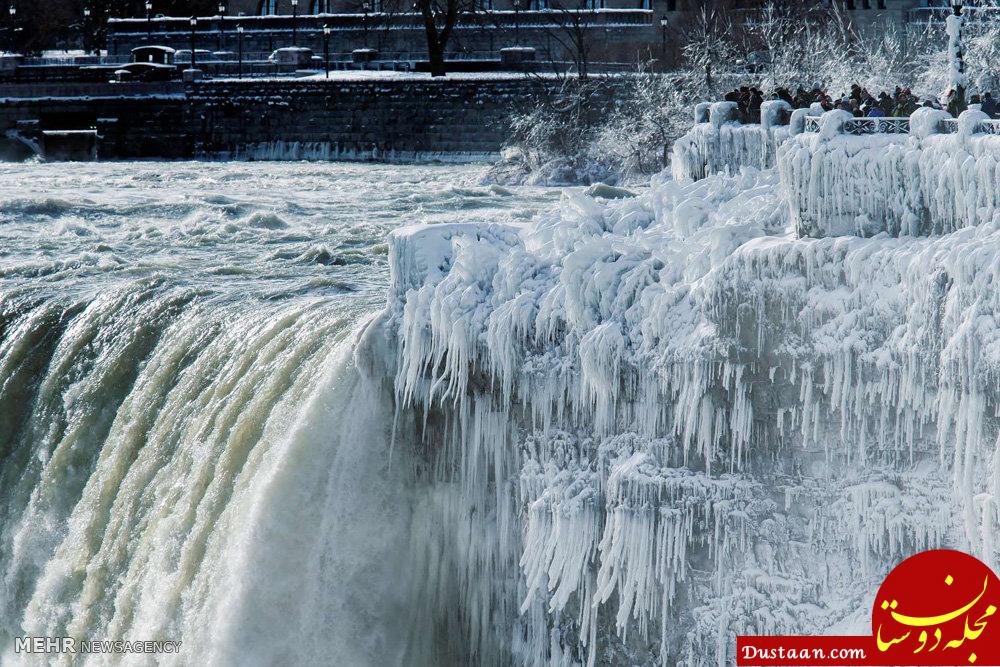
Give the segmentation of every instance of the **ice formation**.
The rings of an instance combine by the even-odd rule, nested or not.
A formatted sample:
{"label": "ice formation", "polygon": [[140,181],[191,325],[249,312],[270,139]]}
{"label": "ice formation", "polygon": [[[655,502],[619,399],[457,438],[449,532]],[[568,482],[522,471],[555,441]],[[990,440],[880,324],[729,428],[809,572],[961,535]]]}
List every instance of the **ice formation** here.
{"label": "ice formation", "polygon": [[873,235],[884,231],[894,235],[941,234],[992,220],[1000,211],[999,163],[1000,136],[978,132],[983,123],[993,124],[982,111],[968,110],[955,123],[954,133],[940,133],[949,116],[946,112],[923,108],[912,114],[910,134],[889,134],[869,136],[852,136],[836,132],[837,112],[831,112],[823,118],[825,132],[800,134],[786,141],[778,150],[778,165],[789,196],[793,218],[799,234],[813,236],[848,234]]}
{"label": "ice formation", "polygon": [[760,123],[740,124],[737,119],[735,102],[722,102],[709,105],[703,104],[696,107],[696,123],[690,131],[675,142],[672,148],[671,167],[675,178],[679,180],[697,180],[713,173],[725,171],[737,171],[743,167],[765,169],[775,166],[777,147],[790,135],[792,127],[782,121],[782,115],[792,114],[792,110],[785,101],[765,101],[761,109]]}
{"label": "ice formation", "polygon": [[946,96],[951,91],[965,90],[968,86],[968,76],[966,72],[963,58],[962,33],[964,18],[960,13],[946,17],[946,33],[948,37],[948,91],[944,91]]}
{"label": "ice formation", "polygon": [[[1000,345],[997,333],[1000,221],[989,215],[956,225],[943,201],[925,214],[937,236],[798,238],[789,206],[799,195],[782,187],[776,169],[745,168],[687,183],[660,176],[636,199],[605,200],[567,191],[558,210],[527,224],[428,225],[402,229],[391,236],[392,288],[381,327],[396,353],[393,368],[398,417],[417,430],[428,485],[436,490],[416,529],[434,546],[424,594],[442,602],[429,610],[454,656],[481,664],[732,664],[735,634],[866,632],[871,601],[880,579],[900,559],[921,549],[953,545],[996,565],[1000,459],[997,455]],[[975,175],[974,157],[939,159],[969,149],[968,136],[930,138],[926,169],[935,161],[942,199]],[[897,153],[910,149],[908,167],[920,173],[918,139],[900,138],[856,147],[871,157],[854,171],[867,180],[844,193],[860,197]],[[832,173],[850,161],[851,138],[804,135],[788,143],[790,153],[808,150],[810,141],[832,144],[808,157]],[[878,221],[878,194],[854,205]],[[885,206],[886,228],[900,214]],[[900,182],[885,178],[882,196]]]}

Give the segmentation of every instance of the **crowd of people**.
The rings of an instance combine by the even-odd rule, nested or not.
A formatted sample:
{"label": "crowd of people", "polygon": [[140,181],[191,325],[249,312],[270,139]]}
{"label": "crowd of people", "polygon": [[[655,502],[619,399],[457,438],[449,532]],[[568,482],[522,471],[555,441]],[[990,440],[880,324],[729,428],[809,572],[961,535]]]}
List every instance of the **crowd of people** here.
{"label": "crowd of people", "polygon": [[[774,100],[784,100],[795,109],[808,108],[817,103],[826,111],[840,109],[859,117],[907,117],[921,106],[948,110],[955,113],[956,109],[950,104],[944,108],[937,99],[930,98],[922,100],[913,94],[909,88],[897,87],[892,95],[884,91],[875,96],[858,84],[854,84],[846,95],[834,98],[818,85],[809,90],[799,87],[794,95],[786,88],[778,88],[768,98]],[[753,86],[743,86],[726,93],[725,100],[738,104],[741,116],[749,118],[759,117],[760,108],[765,99],[764,92]],[[972,95],[968,100],[969,107],[975,105],[992,118],[1000,118],[1000,102],[994,99],[991,92],[986,92],[982,95]]]}

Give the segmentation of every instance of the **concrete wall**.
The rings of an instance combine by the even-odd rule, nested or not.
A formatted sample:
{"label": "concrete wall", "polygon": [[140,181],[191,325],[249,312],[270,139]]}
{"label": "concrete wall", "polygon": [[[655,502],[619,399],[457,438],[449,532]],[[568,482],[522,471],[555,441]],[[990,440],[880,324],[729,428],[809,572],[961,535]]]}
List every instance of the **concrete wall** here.
{"label": "concrete wall", "polygon": [[[49,131],[97,129],[97,158],[175,157],[242,157],[259,159],[420,157],[430,154],[485,154],[499,151],[507,135],[506,122],[512,112],[529,107],[556,82],[536,78],[456,80],[310,81],[206,81],[175,88],[157,88],[158,94],[114,95],[114,90],[140,91],[141,84],[65,87],[70,94],[60,95],[56,85],[45,96],[0,98],[0,136],[17,134],[29,142]],[[7,149],[17,148],[25,143],[7,139]]]}

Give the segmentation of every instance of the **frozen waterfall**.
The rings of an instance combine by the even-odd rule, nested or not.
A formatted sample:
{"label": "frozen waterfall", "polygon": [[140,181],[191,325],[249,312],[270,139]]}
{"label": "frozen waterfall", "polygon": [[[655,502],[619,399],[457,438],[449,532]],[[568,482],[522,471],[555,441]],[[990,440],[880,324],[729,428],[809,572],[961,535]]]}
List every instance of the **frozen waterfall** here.
{"label": "frozen waterfall", "polygon": [[[737,634],[866,634],[873,595],[889,568],[916,551],[941,545],[966,550],[995,568],[998,563],[1000,313],[1000,219],[968,158],[991,144],[963,136],[897,140],[884,151],[939,151],[940,165],[906,163],[928,177],[908,192],[941,192],[924,216],[955,215],[937,225],[853,236],[799,237],[785,168],[746,168],[685,183],[661,174],[636,197],[608,200],[569,188],[540,215],[527,210],[529,195],[450,182],[429,190],[430,170],[372,175],[361,167],[310,166],[307,174],[268,191],[273,172],[251,165],[214,165],[234,194],[220,199],[214,183],[195,205],[187,191],[203,176],[172,166],[184,192],[153,210],[130,193],[147,179],[160,188],[160,169],[129,164],[113,203],[9,197],[0,239],[25,246],[0,262],[0,663],[49,665],[51,656],[13,654],[15,636],[182,641],[181,654],[157,656],[162,664],[513,665],[730,665]],[[800,134],[777,149],[822,178],[859,173],[874,181],[885,163],[838,137],[817,140],[818,154]],[[357,222],[366,201],[393,187],[377,228]],[[94,655],[61,658],[64,664],[147,664],[148,659]],[[329,170],[353,185],[330,213]],[[857,205],[886,222],[900,220],[871,198]],[[302,195],[282,207],[294,182]],[[975,203],[983,215],[961,220]]]}

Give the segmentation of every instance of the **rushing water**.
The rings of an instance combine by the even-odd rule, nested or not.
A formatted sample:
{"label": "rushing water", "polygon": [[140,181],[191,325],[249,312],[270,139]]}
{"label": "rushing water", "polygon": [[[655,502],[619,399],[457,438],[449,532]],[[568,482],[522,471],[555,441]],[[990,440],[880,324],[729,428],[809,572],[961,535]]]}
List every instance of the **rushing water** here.
{"label": "rushing water", "polygon": [[[379,387],[357,371],[352,342],[368,317],[384,303],[387,274],[386,234],[400,223],[524,219],[559,196],[555,191],[481,187],[479,168],[269,163],[149,163],[0,165],[0,663],[34,662],[13,652],[13,637],[27,634],[113,640],[182,640],[181,654],[159,658],[184,664],[386,664],[400,661],[406,641],[406,548],[409,505],[401,478],[407,466],[386,466],[391,415]],[[107,656],[94,655],[78,661],[102,665]]]}

